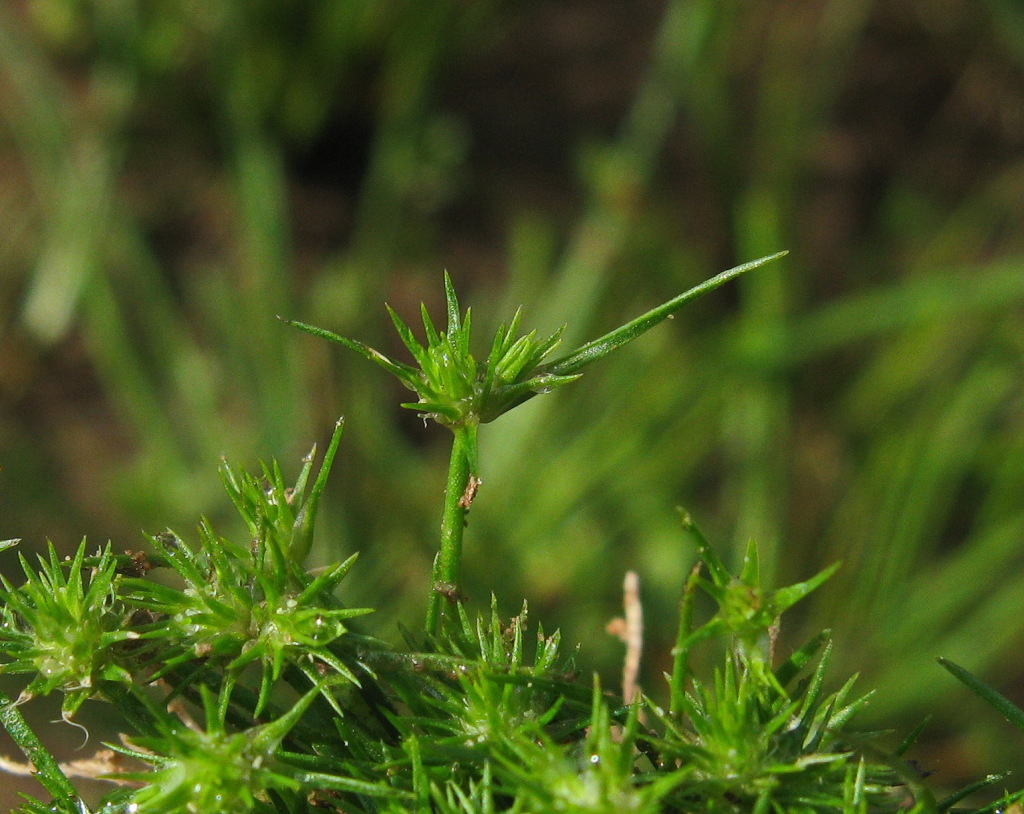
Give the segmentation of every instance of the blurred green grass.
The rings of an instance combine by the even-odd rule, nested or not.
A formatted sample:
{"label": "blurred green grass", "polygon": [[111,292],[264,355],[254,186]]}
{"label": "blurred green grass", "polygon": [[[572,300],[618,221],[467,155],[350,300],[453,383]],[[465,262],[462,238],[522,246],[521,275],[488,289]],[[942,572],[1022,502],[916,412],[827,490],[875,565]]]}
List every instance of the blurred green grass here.
{"label": "blurred green grass", "polygon": [[933,711],[932,761],[953,778],[1013,766],[1024,748],[933,663],[942,654],[1019,697],[1024,619],[1024,398],[1024,14],[1012,1],[735,3],[716,0],[533,3],[372,2],[21,0],[0,5],[0,326],[0,536],[71,545],[83,534],[134,549],[144,529],[190,531],[201,514],[227,523],[215,466],[222,455],[244,465],[275,456],[288,468],[345,413],[348,426],[319,537],[324,560],[360,550],[352,602],[378,604],[380,632],[419,622],[438,523],[446,440],[396,407],[401,397],[378,372],[282,325],[275,315],[299,318],[399,353],[382,301],[412,319],[421,299],[439,313],[445,267],[482,325],[495,325],[523,303],[525,324],[547,331],[568,322],[566,344],[594,336],[728,266],[786,247],[791,255],[697,304],[555,396],[536,400],[481,432],[483,485],[471,516],[465,569],[477,603],[494,591],[510,612],[524,595],[548,628],[558,624],[608,676],[616,675],[620,645],[600,632],[618,607],[623,571],[640,570],[647,618],[646,688],[654,690],[668,659],[681,580],[693,557],[673,510],[682,504],[732,556],[753,536],[778,583],[801,579],[839,558],[843,569],[784,634],[787,643],[826,625],[837,634],[834,676],[861,671],[876,724],[907,730]]}

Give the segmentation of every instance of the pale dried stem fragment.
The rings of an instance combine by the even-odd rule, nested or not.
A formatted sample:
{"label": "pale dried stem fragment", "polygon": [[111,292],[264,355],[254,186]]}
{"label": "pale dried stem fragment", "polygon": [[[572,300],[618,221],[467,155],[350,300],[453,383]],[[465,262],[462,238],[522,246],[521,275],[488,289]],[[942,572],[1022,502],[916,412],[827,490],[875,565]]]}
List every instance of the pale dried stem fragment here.
{"label": "pale dried stem fragment", "polygon": [[[67,777],[106,781],[122,785],[142,785],[134,782],[130,783],[118,778],[116,774],[124,770],[125,757],[108,749],[104,749],[97,752],[91,757],[59,763],[61,770]],[[16,761],[0,754],[0,772],[15,776],[31,776],[37,773],[32,763]]]}
{"label": "pale dried stem fragment", "polygon": [[643,611],[639,593],[639,578],[636,572],[630,571],[625,574],[623,586],[625,618],[617,618],[608,623],[606,630],[621,639],[626,644],[623,672],[623,699],[628,704],[633,703],[637,700],[640,690],[638,680],[643,643]]}

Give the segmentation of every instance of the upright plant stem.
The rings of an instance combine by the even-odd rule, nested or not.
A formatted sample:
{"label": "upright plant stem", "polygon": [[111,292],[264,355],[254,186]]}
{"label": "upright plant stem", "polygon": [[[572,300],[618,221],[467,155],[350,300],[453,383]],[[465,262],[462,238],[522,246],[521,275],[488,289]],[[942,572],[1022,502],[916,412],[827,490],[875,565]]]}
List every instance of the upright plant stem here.
{"label": "upright plant stem", "polygon": [[[477,451],[477,427],[475,423],[468,423],[454,428],[454,437],[450,461],[441,526],[441,545],[434,562],[425,631],[430,635],[436,634],[439,627],[443,604],[457,596],[459,584],[463,534],[466,514],[475,492]],[[470,477],[474,479],[471,486]]]}
{"label": "upright plant stem", "polygon": [[687,643],[693,631],[693,612],[702,565],[699,561],[692,569],[685,584],[680,604],[680,616],[676,644],[672,651],[673,659],[673,667],[670,682],[670,717],[678,721],[682,715],[686,684],[690,673],[689,658],[690,647]]}

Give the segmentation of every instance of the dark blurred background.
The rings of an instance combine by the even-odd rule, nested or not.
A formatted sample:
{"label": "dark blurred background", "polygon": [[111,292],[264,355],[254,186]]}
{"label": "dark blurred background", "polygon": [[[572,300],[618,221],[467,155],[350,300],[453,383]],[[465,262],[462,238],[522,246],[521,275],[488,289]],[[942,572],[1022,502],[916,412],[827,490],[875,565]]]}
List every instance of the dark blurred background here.
{"label": "dark blurred background", "polygon": [[[397,406],[408,395],[367,362],[286,327],[276,315],[306,320],[402,356],[382,303],[415,322],[420,301],[442,314],[442,269],[449,269],[481,340],[522,303],[525,327],[567,327],[565,345],[592,338],[727,267],[785,248],[790,255],[710,295],[552,396],[538,399],[481,431],[482,486],[470,518],[465,568],[472,603],[484,608],[492,590],[509,613],[527,596],[533,618],[584,644],[581,659],[615,684],[622,648],[602,627],[619,610],[623,571],[640,571],[647,622],[644,686],[657,696],[669,658],[681,582],[694,557],[674,509],[683,505],[732,562],[753,537],[774,584],[802,579],[840,558],[842,571],[784,627],[786,648],[825,625],[835,630],[834,681],[860,670],[860,690],[877,689],[863,723],[906,732],[932,712],[919,758],[943,786],[1020,765],[1024,740],[933,662],[942,654],[1024,701],[1024,216],[1024,7],[1015,0],[885,0],[470,2],[466,0],[3,0],[0,24],[0,539],[21,536],[25,553],[51,539],[64,552],[83,537],[128,549],[168,526],[188,537],[202,514],[226,535],[239,533],[215,472],[221,456],[249,468],[276,457],[291,478],[313,442],[325,443],[338,414],[348,422],[318,538],[320,561],[363,552],[343,589],[348,602],[378,606],[373,630],[396,639],[396,622],[419,625],[437,532],[448,438]],[[17,583],[17,557],[7,551],[0,567]]]}

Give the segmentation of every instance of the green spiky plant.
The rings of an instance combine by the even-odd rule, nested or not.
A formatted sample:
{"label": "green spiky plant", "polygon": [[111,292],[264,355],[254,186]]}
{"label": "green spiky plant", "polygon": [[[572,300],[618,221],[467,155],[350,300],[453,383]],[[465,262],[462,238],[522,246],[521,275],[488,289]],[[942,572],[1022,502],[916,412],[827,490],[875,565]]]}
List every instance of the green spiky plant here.
{"label": "green spiky plant", "polygon": [[[134,814],[355,812],[473,814],[488,812],[945,812],[994,777],[938,802],[905,756],[917,733],[888,751],[877,738],[851,729],[851,720],[868,699],[852,695],[853,679],[827,691],[828,633],[817,636],[783,660],[774,658],[780,616],[825,581],[835,568],[779,590],[763,586],[756,545],[750,544],[738,575],[731,572],[686,514],[681,523],[699,558],[682,588],[676,644],[665,686],[648,696],[625,687],[619,696],[561,652],[559,634],[529,633],[527,610],[503,621],[493,599],[489,612],[474,621],[461,598],[462,531],[479,485],[477,428],[534,396],[575,380],[585,366],[637,337],[703,292],[779,256],[774,255],[728,270],[619,328],[549,362],[560,336],[518,335],[519,313],[497,332],[485,361],[477,362],[470,349],[471,313],[463,315],[446,274],[447,328],[441,333],[423,309],[425,346],[393,311],[391,315],[417,366],[395,361],[361,343],[303,323],[292,324],[347,346],[394,374],[419,397],[407,406],[452,429],[454,440],[423,634],[407,633],[404,647],[389,646],[352,621],[371,609],[348,607],[336,592],[356,558],[320,569],[308,568],[316,513],[343,430],[339,420],[315,477],[313,449],[290,488],[276,463],[254,476],[222,466],[224,484],[249,533],[241,543],[222,538],[204,521],[195,547],[170,530],[150,537],[151,551],[115,554],[110,544],[91,555],[84,541],[73,558],[61,560],[53,550],[35,566],[22,557],[24,584],[1,583],[0,672],[30,676],[18,701],[0,695],[0,718],[51,799],[26,799],[19,812]],[[93,762],[114,788],[99,801],[84,799],[20,713],[20,704],[56,692],[63,696],[63,718],[70,721],[87,699],[110,703],[121,718],[123,737]],[[690,659],[696,647],[717,649],[719,663],[701,676]],[[704,622],[696,622],[701,595],[715,608]],[[992,807],[1015,804],[1019,795],[1008,795]]]}

